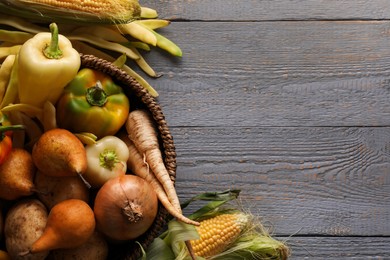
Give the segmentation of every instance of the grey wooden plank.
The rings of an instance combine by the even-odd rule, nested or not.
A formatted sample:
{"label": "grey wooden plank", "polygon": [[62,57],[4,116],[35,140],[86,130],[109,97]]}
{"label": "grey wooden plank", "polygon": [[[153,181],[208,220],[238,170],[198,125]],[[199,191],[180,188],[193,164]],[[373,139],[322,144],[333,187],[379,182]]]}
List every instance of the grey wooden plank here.
{"label": "grey wooden plank", "polygon": [[234,0],[216,0],[212,1],[204,0],[191,1],[181,0],[147,0],[141,2],[142,5],[151,7],[157,9],[161,17],[171,19],[217,21],[223,20],[232,21],[250,21],[273,20],[284,20],[331,19],[335,20],[346,19],[389,19],[390,15],[390,7],[387,0],[374,0],[370,1],[362,0],[329,0],[325,1],[317,0],[242,0],[238,1]]}
{"label": "grey wooden plank", "polygon": [[390,125],[390,60],[389,35],[390,21],[372,22],[307,21],[303,22],[242,22],[238,23],[218,22],[191,22],[190,29],[188,23],[175,23],[160,32],[182,46],[184,54],[183,58],[173,58],[158,50],[145,54],[145,57],[159,73],[164,73],[163,77],[150,81],[160,93],[160,101],[169,117],[169,122],[174,126],[222,126],[226,125],[247,126],[375,126]]}
{"label": "grey wooden plank", "polygon": [[356,260],[371,259],[389,259],[390,255],[390,237],[291,237],[289,238],[277,238],[280,240],[286,240],[291,249],[291,254],[290,259],[313,259],[317,260],[324,259],[352,259]]}
{"label": "grey wooden plank", "polygon": [[[207,191],[221,191],[229,188],[242,190],[241,197],[244,208],[249,209],[254,214],[273,224],[276,234],[288,236],[294,234],[344,236],[390,236],[389,218],[390,219],[390,127],[368,128],[276,127],[257,128],[245,127],[223,127],[205,128],[181,127],[172,129],[178,155],[177,186],[178,194],[183,201],[197,194]],[[185,210],[189,214],[203,203],[198,203]]]}

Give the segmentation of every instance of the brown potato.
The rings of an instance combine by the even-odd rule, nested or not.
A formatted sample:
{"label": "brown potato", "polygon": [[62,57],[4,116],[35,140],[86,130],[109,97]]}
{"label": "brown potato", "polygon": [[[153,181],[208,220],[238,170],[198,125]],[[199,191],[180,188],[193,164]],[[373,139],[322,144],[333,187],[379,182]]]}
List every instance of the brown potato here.
{"label": "brown potato", "polygon": [[79,247],[70,249],[60,249],[51,251],[49,255],[48,260],[66,260],[70,259],[75,260],[87,260],[91,259],[96,260],[103,260],[107,259],[108,253],[108,245],[106,241],[103,236],[99,233],[95,231],[87,243]]}
{"label": "brown potato", "polygon": [[59,177],[55,177],[46,175],[39,171],[37,171],[34,182],[35,188],[37,191],[37,195],[42,202],[50,209],[58,203],[67,199],[79,199],[88,202],[89,198],[89,190],[85,184],[79,176]]}
{"label": "brown potato", "polygon": [[28,254],[24,256],[20,256],[20,254],[28,251],[30,246],[42,235],[46,225],[48,213],[46,207],[39,200],[33,199],[25,199],[20,201],[9,209],[5,218],[5,224],[4,228],[6,249],[12,259],[35,260],[45,259],[49,252],[45,252],[34,254]]}

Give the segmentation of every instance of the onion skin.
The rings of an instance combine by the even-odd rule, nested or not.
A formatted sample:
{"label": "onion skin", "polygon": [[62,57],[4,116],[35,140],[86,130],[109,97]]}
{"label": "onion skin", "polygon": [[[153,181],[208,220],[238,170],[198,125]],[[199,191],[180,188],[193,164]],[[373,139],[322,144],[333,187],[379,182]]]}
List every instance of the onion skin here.
{"label": "onion skin", "polygon": [[124,241],[134,239],[146,232],[152,224],[157,214],[158,204],[157,196],[151,185],[143,179],[137,176],[128,175],[119,176],[109,180],[100,188],[96,196],[94,206],[94,212],[97,226],[97,230],[104,234],[110,239],[116,241]]}

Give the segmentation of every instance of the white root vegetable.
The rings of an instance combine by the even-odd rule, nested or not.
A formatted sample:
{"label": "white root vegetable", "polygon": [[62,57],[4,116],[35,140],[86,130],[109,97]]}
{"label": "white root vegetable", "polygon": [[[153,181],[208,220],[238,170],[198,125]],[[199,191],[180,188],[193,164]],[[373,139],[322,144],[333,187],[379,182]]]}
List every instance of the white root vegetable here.
{"label": "white root vegetable", "polygon": [[128,137],[126,134],[121,133],[120,137],[127,145],[129,152],[129,158],[127,162],[127,166],[131,171],[134,174],[144,179],[151,184],[155,191],[160,202],[170,214],[178,220],[185,223],[194,225],[198,225],[198,222],[191,220],[186,217],[176,208],[172,205],[167,196],[161,184],[157,179],[142,156],[137,149],[132,141]]}
{"label": "white root vegetable", "polygon": [[167,170],[164,163],[158,141],[156,129],[148,112],[144,110],[135,110],[130,112],[127,121],[125,125],[129,138],[133,142],[137,149],[144,157],[150,168],[162,185],[169,199],[176,209],[181,209],[180,203],[173,183]]}

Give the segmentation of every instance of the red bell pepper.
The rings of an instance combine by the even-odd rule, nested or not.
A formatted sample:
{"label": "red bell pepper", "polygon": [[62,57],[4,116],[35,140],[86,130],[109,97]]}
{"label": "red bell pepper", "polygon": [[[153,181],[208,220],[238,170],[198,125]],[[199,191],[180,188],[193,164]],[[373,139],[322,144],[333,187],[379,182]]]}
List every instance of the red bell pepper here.
{"label": "red bell pepper", "polygon": [[15,130],[22,130],[26,128],[22,125],[12,125],[6,116],[0,112],[0,165],[6,160],[12,148],[12,131]]}

